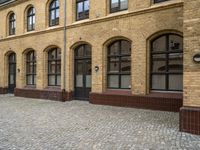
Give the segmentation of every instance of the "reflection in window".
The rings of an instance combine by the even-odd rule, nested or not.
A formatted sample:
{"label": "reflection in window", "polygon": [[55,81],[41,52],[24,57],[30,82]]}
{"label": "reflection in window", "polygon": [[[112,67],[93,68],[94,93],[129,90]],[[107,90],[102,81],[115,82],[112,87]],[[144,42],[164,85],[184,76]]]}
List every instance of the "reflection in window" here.
{"label": "reflection in window", "polygon": [[130,42],[123,40],[118,40],[111,44],[108,48],[108,59],[107,72],[108,88],[121,89],[130,89],[131,87],[131,50],[131,46]]}
{"label": "reflection in window", "polygon": [[76,6],[77,4],[76,8],[77,6],[76,19],[79,20],[85,19],[89,18],[89,0],[77,0]]}
{"label": "reflection in window", "polygon": [[61,84],[61,53],[60,49],[56,48],[52,49],[51,49],[48,54],[48,85],[51,86],[60,86]]}
{"label": "reflection in window", "polygon": [[49,26],[54,26],[59,24],[59,0],[54,0],[50,3],[49,10]]}
{"label": "reflection in window", "polygon": [[151,89],[154,90],[176,91],[182,91],[183,87],[183,41],[182,37],[179,36],[174,34],[167,34],[162,36],[161,36],[154,40],[151,45],[152,45],[151,54]]}
{"label": "reflection in window", "polygon": [[128,8],[128,0],[110,0],[110,12],[112,13],[124,10],[127,10]]}

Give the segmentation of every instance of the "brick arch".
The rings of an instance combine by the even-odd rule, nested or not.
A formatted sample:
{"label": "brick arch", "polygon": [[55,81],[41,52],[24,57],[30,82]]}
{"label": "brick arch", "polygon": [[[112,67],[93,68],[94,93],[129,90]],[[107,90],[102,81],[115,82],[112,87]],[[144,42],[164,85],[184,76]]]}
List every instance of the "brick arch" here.
{"label": "brick arch", "polygon": [[103,44],[104,47],[107,47],[108,46],[115,41],[120,40],[125,40],[130,42],[131,44],[132,42],[132,40],[124,36],[114,36],[116,37],[112,37],[106,40]]}
{"label": "brick arch", "polygon": [[50,45],[46,47],[43,51],[43,52],[47,52],[53,48],[57,48],[61,50],[61,48],[59,46],[55,45]]}
{"label": "brick arch", "polygon": [[92,45],[88,42],[84,41],[80,41],[78,42],[77,42],[70,46],[70,49],[73,50],[77,48],[79,46],[84,44],[89,45],[92,49]]}

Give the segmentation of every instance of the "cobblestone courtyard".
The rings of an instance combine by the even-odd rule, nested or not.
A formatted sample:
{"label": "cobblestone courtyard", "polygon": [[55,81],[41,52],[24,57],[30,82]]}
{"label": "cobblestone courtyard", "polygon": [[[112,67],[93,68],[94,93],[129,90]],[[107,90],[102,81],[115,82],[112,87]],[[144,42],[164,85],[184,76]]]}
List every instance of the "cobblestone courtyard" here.
{"label": "cobblestone courtyard", "polygon": [[177,149],[200,150],[200,136],[193,135],[184,133],[180,133],[178,128],[179,124],[179,114],[175,113],[156,111],[128,108],[113,107],[107,106],[93,105],[86,102],[78,101],[64,102],[66,103],[52,101],[31,99],[15,97],[11,95],[0,96],[0,150],[22,149],[27,150],[74,150],[140,150],[149,149],[153,150],[166,149]]}

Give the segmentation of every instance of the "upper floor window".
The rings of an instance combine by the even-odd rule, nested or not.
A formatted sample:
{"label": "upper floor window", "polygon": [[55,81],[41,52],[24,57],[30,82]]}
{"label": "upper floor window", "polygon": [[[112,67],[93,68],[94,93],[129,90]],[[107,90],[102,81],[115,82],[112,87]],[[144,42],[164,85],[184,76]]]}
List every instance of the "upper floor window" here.
{"label": "upper floor window", "polygon": [[110,13],[119,12],[117,11],[127,10],[128,8],[128,0],[110,0]]}
{"label": "upper floor window", "polygon": [[76,20],[80,20],[89,18],[89,0],[77,0],[76,3],[76,12],[77,10],[76,15]]}
{"label": "upper floor window", "polygon": [[31,31],[35,30],[35,9],[36,8],[32,7],[28,9],[27,14],[27,31]]}
{"label": "upper floor window", "polygon": [[158,3],[166,1],[169,1],[167,0],[154,0],[154,3]]}
{"label": "upper floor window", "polygon": [[52,0],[51,4],[50,2],[49,11],[49,26],[54,26],[59,24],[59,0]]}
{"label": "upper floor window", "polygon": [[16,18],[14,13],[12,13],[11,15],[10,13],[9,20],[9,35],[15,35],[16,25]]}
{"label": "upper floor window", "polygon": [[53,48],[55,49],[51,49],[48,53],[48,85],[51,86],[60,86],[61,84],[61,50],[57,48]]}
{"label": "upper floor window", "polygon": [[35,51],[31,51],[27,53],[26,58],[26,77],[27,85],[35,85],[36,83],[36,58]]}

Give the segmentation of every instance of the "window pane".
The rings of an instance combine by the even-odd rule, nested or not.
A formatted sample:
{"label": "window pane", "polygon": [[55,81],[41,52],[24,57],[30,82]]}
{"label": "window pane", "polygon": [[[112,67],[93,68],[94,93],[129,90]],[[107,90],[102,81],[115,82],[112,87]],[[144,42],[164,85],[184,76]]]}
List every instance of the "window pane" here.
{"label": "window pane", "polygon": [[61,73],[61,61],[57,61],[57,68],[56,73]]}
{"label": "window pane", "polygon": [[110,58],[109,66],[109,70],[107,71],[114,73],[118,73],[119,71],[119,58]]}
{"label": "window pane", "polygon": [[166,36],[163,36],[157,39],[157,40],[153,42],[153,51],[166,51]]}
{"label": "window pane", "polygon": [[108,87],[113,88],[119,88],[119,76],[117,75],[109,75],[108,78]]}
{"label": "window pane", "polygon": [[183,41],[182,37],[175,35],[170,35],[169,38],[169,49],[172,50],[183,50]]}
{"label": "window pane", "polygon": [[78,13],[83,12],[83,2],[79,2],[77,5],[77,11]]}
{"label": "window pane", "polygon": [[89,9],[89,0],[86,0],[84,3],[84,11],[90,10]]}
{"label": "window pane", "polygon": [[32,75],[28,75],[27,78],[27,84],[29,85],[33,85],[34,84],[33,81],[33,76]]}
{"label": "window pane", "polygon": [[123,10],[128,8],[128,0],[121,0],[121,2],[120,9]]}
{"label": "window pane", "polygon": [[121,72],[130,72],[131,70],[131,58],[129,57],[122,57],[121,60]]}
{"label": "window pane", "polygon": [[76,87],[83,87],[83,75],[76,75]]}
{"label": "window pane", "polygon": [[86,86],[87,88],[91,88],[91,75],[86,75]]}
{"label": "window pane", "polygon": [[55,75],[49,75],[49,77],[48,84],[51,85],[55,85]]}
{"label": "window pane", "polygon": [[57,75],[57,85],[61,85],[61,76],[59,75]]}
{"label": "window pane", "polygon": [[152,89],[161,90],[165,90],[166,88],[166,84],[165,81],[166,83],[165,78],[166,80],[165,76],[166,75],[152,75]]}
{"label": "window pane", "polygon": [[169,67],[169,72],[183,72],[183,54],[181,53],[172,53],[170,54],[169,55],[169,64],[168,69]]}
{"label": "window pane", "polygon": [[109,50],[109,55],[118,55],[119,53],[119,42],[116,42],[112,44]]}
{"label": "window pane", "polygon": [[167,71],[166,68],[167,70],[166,65],[166,54],[155,54],[157,55],[153,55],[152,58],[153,59],[152,64],[152,72],[166,72]]}
{"label": "window pane", "polygon": [[131,46],[130,42],[126,41],[122,41],[121,44],[121,53],[124,54],[131,54]]}
{"label": "window pane", "polygon": [[169,90],[183,90],[183,75],[169,75]]}
{"label": "window pane", "polygon": [[51,61],[50,63],[49,61],[49,73],[56,73],[56,70],[55,61]]}
{"label": "window pane", "polygon": [[119,7],[119,0],[111,0],[111,8],[114,8]]}
{"label": "window pane", "polygon": [[8,75],[10,76],[9,84],[15,84],[14,75],[12,74]]}
{"label": "window pane", "polygon": [[121,88],[131,88],[131,79],[130,75],[122,75],[121,78]]}

